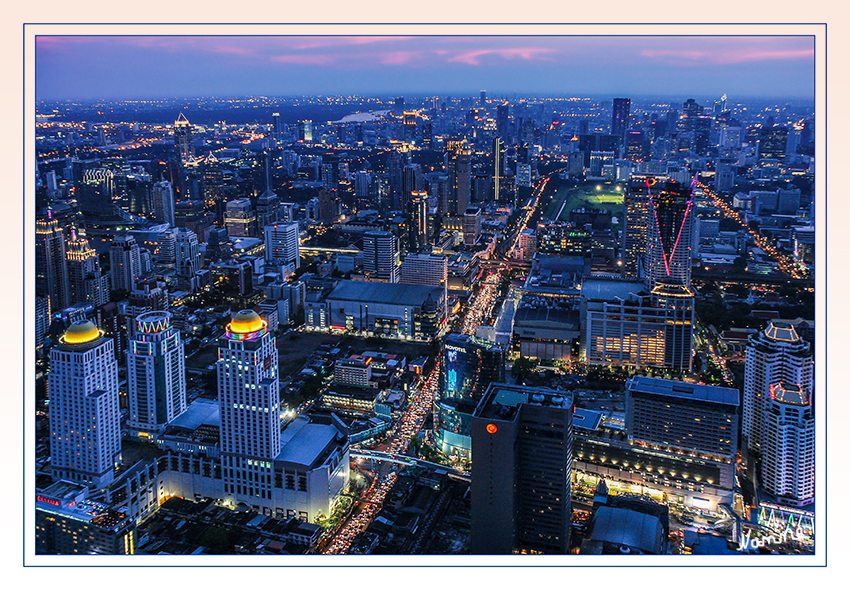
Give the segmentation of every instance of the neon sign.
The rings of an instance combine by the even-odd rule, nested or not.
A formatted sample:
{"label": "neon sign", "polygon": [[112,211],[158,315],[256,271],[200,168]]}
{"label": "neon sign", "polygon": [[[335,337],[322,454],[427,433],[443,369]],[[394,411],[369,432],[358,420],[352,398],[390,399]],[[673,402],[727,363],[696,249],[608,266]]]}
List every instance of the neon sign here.
{"label": "neon sign", "polygon": [[57,500],[39,495],[36,496],[36,501],[46,503],[55,506],[61,506],[61,504],[59,500]]}

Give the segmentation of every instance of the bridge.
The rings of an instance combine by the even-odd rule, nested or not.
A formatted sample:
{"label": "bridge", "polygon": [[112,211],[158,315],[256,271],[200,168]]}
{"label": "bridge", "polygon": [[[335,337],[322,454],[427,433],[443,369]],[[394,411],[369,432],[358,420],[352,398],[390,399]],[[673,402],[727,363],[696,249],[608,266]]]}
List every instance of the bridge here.
{"label": "bridge", "polygon": [[398,453],[389,453],[378,451],[364,449],[350,450],[350,458],[355,459],[366,459],[374,461],[385,462],[398,465],[419,467],[433,471],[441,471],[446,472],[448,476],[454,479],[470,482],[471,480],[469,475],[457,471],[451,467],[446,465],[431,462]]}

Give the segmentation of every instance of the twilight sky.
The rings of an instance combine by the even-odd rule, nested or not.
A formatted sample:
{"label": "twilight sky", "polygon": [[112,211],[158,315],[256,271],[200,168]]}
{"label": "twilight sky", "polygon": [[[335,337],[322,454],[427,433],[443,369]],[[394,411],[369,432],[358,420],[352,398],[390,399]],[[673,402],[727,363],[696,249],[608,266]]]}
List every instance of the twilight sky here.
{"label": "twilight sky", "polygon": [[37,100],[102,98],[140,99],[145,98],[264,95],[273,96],[303,95],[474,94],[485,88],[491,97],[502,94],[573,95],[604,94],[670,96],[697,95],[762,96],[812,99],[814,92],[814,37],[799,36],[421,36],[37,36],[36,41],[36,74]]}

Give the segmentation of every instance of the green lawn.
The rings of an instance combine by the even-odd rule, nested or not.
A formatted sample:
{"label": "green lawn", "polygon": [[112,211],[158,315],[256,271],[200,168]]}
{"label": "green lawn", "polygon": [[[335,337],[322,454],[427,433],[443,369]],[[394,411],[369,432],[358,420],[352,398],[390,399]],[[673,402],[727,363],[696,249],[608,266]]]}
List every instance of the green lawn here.
{"label": "green lawn", "polygon": [[[545,217],[549,219],[554,219],[560,209],[560,220],[568,220],[570,211],[585,206],[600,209],[609,209],[615,217],[622,218],[623,193],[611,191],[611,187],[602,185],[602,191],[595,190],[595,184],[587,187],[571,188],[566,188],[559,190],[547,209]],[[563,209],[560,208],[564,204]]]}

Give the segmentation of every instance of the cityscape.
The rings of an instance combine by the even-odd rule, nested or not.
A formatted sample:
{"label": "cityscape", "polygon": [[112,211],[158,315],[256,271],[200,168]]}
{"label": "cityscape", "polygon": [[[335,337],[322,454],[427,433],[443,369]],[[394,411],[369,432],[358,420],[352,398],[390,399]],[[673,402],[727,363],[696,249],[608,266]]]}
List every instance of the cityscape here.
{"label": "cityscape", "polygon": [[[35,126],[35,284],[25,309],[34,318],[35,370],[34,468],[35,510],[27,519],[37,555],[246,556],[465,556],[562,555],[564,565],[585,556],[668,556],[672,565],[693,565],[704,555],[758,564],[769,555],[811,556],[824,550],[815,528],[817,433],[815,414],[815,116],[813,42],[802,37],[727,40],[729,56],[709,64],[694,85],[637,84],[600,57],[599,81],[584,71],[531,88],[522,67],[560,68],[560,44],[582,60],[575,38],[476,40],[458,38],[399,39],[303,37],[281,41],[274,63],[289,66],[292,92],[265,90],[237,74],[193,55],[197,88],[178,93],[130,82],[161,66],[151,47],[190,52],[210,45],[220,54],[255,55],[273,46],[275,38],[211,38],[176,37],[167,45],[108,39],[133,75],[114,74],[115,94],[64,69],[62,56],[85,68],[86,37],[39,39]],[[623,38],[621,47],[663,67],[684,46]],[[767,63],[785,71],[773,87],[748,87]],[[350,73],[356,60],[382,43],[390,44],[360,77]],[[605,39],[613,57],[647,80],[649,71],[616,54],[617,39]],[[722,37],[704,55],[724,56]]]}

